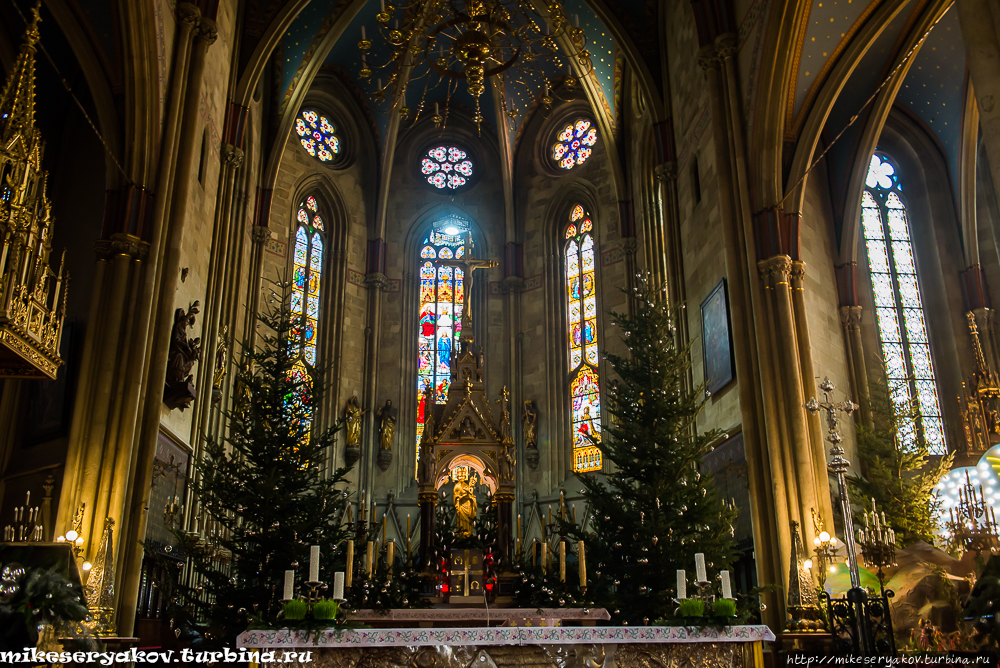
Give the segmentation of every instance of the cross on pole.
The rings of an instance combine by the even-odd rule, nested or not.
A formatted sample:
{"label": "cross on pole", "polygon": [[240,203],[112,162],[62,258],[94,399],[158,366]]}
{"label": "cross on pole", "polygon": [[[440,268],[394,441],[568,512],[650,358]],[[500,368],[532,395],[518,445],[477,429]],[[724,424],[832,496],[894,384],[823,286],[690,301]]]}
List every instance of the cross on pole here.
{"label": "cross on pole", "polygon": [[[475,270],[493,268],[498,266],[498,262],[491,260],[480,260],[473,257],[474,247],[471,232],[466,232],[463,259],[442,260],[438,262],[439,266],[454,267],[462,270],[465,282],[465,295],[471,298]],[[472,329],[471,305],[470,300],[466,299],[462,315],[462,331],[460,339],[463,342],[474,342],[474,335]]]}

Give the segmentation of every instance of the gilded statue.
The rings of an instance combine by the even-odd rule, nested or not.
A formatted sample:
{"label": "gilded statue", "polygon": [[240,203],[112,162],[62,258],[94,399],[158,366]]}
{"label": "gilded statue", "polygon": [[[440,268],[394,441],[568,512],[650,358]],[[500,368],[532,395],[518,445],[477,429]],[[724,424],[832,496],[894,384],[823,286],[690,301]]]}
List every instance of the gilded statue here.
{"label": "gilded statue", "polygon": [[523,405],[522,434],[525,448],[537,448],[537,434],[538,412],[533,400],[526,400]]}
{"label": "gilded statue", "polygon": [[213,384],[214,387],[221,387],[223,379],[226,374],[226,367],[228,352],[228,326],[224,325],[221,330],[218,337]]}
{"label": "gilded statue", "polygon": [[478,509],[478,505],[475,495],[475,489],[478,479],[478,475],[474,470],[470,470],[468,477],[464,480],[458,477],[454,470],[452,476],[455,481],[454,489],[452,493],[456,516],[457,534],[459,538],[471,537],[474,533],[474,524]]}
{"label": "gilded statue", "polygon": [[396,419],[392,414],[391,400],[387,400],[386,404],[376,413],[379,423],[379,427],[378,431],[379,437],[379,447],[380,451],[391,451],[393,441]]}
{"label": "gilded statue", "polygon": [[362,417],[367,411],[367,409],[363,410],[356,395],[349,399],[346,406],[344,415],[346,432],[346,443],[347,447],[360,447]]}

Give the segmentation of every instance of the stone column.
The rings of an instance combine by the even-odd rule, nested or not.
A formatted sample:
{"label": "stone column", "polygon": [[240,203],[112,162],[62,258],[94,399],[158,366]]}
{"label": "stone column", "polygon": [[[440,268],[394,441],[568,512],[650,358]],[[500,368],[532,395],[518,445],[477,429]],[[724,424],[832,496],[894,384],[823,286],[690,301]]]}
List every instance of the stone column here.
{"label": "stone column", "polygon": [[434,540],[436,532],[436,506],[438,495],[437,490],[431,485],[422,485],[418,495],[418,500],[420,511],[420,532],[419,557],[425,571],[436,572],[439,565],[430,563],[434,553]]}
{"label": "stone column", "polygon": [[983,138],[989,160],[991,174],[995,191],[1000,193],[1000,36],[997,29],[1000,24],[1000,9],[994,0],[958,0],[956,5],[966,51],[966,58],[977,102]]}
{"label": "stone column", "polygon": [[134,473],[130,490],[130,497],[121,526],[122,558],[119,562],[123,577],[119,599],[119,633],[128,636],[133,630],[148,512],[148,496],[151,485],[152,468],[159,431],[162,393],[165,381],[175,293],[179,274],[181,247],[188,215],[184,205],[189,201],[194,179],[195,146],[201,125],[199,112],[206,53],[218,36],[216,25],[211,19],[201,18],[197,28],[184,95],[183,111],[172,192],[159,192],[159,197],[170,197],[175,204],[171,209],[169,223],[164,232],[161,281],[153,312],[149,366],[145,386],[145,402],[142,407]]}
{"label": "stone column", "polygon": [[872,423],[865,356],[861,331],[862,307],[858,305],[840,306],[840,318],[845,341],[853,391],[856,396],[859,407],[859,418],[862,424],[871,427]]}
{"label": "stone column", "polygon": [[[379,271],[369,272],[364,279],[368,290],[368,324],[365,329],[364,390],[362,405],[372,407],[383,405],[377,396],[378,363],[379,357],[381,322],[381,310],[384,299],[383,292],[388,286],[388,280],[384,274],[384,264],[380,264]],[[367,491],[370,498],[374,498],[374,479],[378,449],[375,409],[368,411],[365,418],[366,433],[362,433],[362,451],[358,466],[358,492]]]}

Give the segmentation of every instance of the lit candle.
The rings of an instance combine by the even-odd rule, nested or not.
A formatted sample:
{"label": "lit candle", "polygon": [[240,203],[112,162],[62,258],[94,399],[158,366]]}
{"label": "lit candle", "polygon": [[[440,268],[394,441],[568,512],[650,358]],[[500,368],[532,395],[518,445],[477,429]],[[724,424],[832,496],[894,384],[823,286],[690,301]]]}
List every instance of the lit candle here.
{"label": "lit candle", "polygon": [[547,542],[542,542],[541,547],[541,568],[543,575],[547,574],[548,552],[548,546]]}
{"label": "lit candle", "polygon": [[697,582],[707,582],[707,576],[704,553],[695,553],[696,574]]}
{"label": "lit candle", "polygon": [[386,517],[386,513],[383,513],[382,522],[382,544],[385,545],[386,543],[386,524],[387,526]]}
{"label": "lit candle", "polygon": [[372,575],[373,561],[373,542],[368,540],[366,548],[366,576],[370,579]]}
{"label": "lit candle", "polygon": [[347,540],[346,561],[347,559],[346,568],[345,581],[348,588],[352,587],[353,581],[354,546],[354,540]]}
{"label": "lit candle", "polygon": [[559,574],[560,582],[565,582],[566,576],[566,542],[563,540],[559,542]]}
{"label": "lit candle", "polygon": [[578,561],[580,585],[581,589],[585,588],[587,585],[586,566],[585,555],[585,544],[582,540],[578,542]]}
{"label": "lit candle", "polygon": [[560,507],[560,519],[565,521],[566,517],[565,508],[566,508],[565,503],[564,491],[560,489],[560,499],[559,503]]}
{"label": "lit candle", "polygon": [[293,591],[294,587],[294,570],[286,570],[284,576],[283,600],[292,600],[294,597]]}
{"label": "lit candle", "polygon": [[677,586],[677,600],[686,599],[686,571],[682,569],[678,569],[676,572]]}
{"label": "lit candle", "polygon": [[334,576],[333,595],[333,599],[339,601],[344,600],[345,572],[335,572]]}
{"label": "lit candle", "polygon": [[387,560],[387,574],[389,580],[392,576],[392,569],[394,558],[394,542],[388,542],[387,545],[386,562]]}
{"label": "lit candle", "polygon": [[319,582],[320,546],[314,544],[310,549],[310,565],[309,574],[310,582]]}
{"label": "lit candle", "polygon": [[521,514],[517,514],[517,536],[520,537],[522,536],[522,525]]}
{"label": "lit candle", "polygon": [[406,535],[406,559],[408,560],[410,555],[411,547],[411,519],[410,514],[407,514]]}
{"label": "lit candle", "polygon": [[725,570],[720,573],[721,578],[722,594],[724,599],[732,599],[731,585],[730,578],[730,572],[727,570]]}

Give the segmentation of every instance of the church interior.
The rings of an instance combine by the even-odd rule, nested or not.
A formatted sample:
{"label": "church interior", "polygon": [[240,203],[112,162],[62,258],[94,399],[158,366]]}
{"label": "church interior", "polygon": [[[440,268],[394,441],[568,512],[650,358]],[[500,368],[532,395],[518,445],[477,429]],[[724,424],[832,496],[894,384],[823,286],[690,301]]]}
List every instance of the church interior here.
{"label": "church interior", "polygon": [[[992,508],[1000,497],[1000,327],[991,299],[1000,287],[1000,7],[982,0],[0,0],[0,528],[0,569],[0,605],[33,563],[63,563],[110,646],[160,648],[184,642],[165,581],[194,588],[190,551],[228,545],[244,507],[221,513],[204,494],[237,460],[220,445],[249,430],[267,349],[281,361],[298,440],[320,454],[287,473],[332,490],[341,528],[369,527],[368,551],[338,534],[333,549],[341,608],[367,620],[353,583],[381,568],[402,588],[397,560],[432,572],[445,520],[461,538],[480,532],[489,506],[495,559],[506,569],[529,562],[547,576],[580,562],[580,602],[587,588],[583,552],[597,486],[619,480],[626,379],[621,361],[677,348],[690,360],[673,385],[701,409],[678,429],[704,445],[689,471],[730,516],[724,586],[756,602],[747,629],[770,629],[740,665],[777,665],[781,651],[835,651],[838,635],[822,596],[867,588],[872,601],[894,587],[895,647],[966,632],[946,602],[917,599],[915,561],[943,566],[962,601],[973,599],[1000,539]],[[487,579],[453,578],[457,548],[446,559],[444,580],[386,604],[395,614],[421,599],[467,609]],[[319,578],[335,590],[334,574],[304,578],[311,545],[303,538],[294,563],[265,566],[292,572],[317,620]],[[644,351],[627,342],[654,302],[672,314],[668,337]],[[505,663],[494,648],[490,665],[603,665],[599,662]],[[578,628],[573,606],[557,595],[565,629]],[[669,561],[670,598],[684,599],[682,582]],[[213,552],[217,569],[237,561],[231,546]],[[284,330],[260,318],[275,309],[293,320]],[[922,496],[891,499],[880,479]],[[500,575],[493,595],[515,597]],[[589,578],[601,570],[587,543]],[[580,545],[565,532],[580,516]],[[683,467],[672,472],[679,490],[689,479]],[[609,608],[611,626],[628,616]]]}

